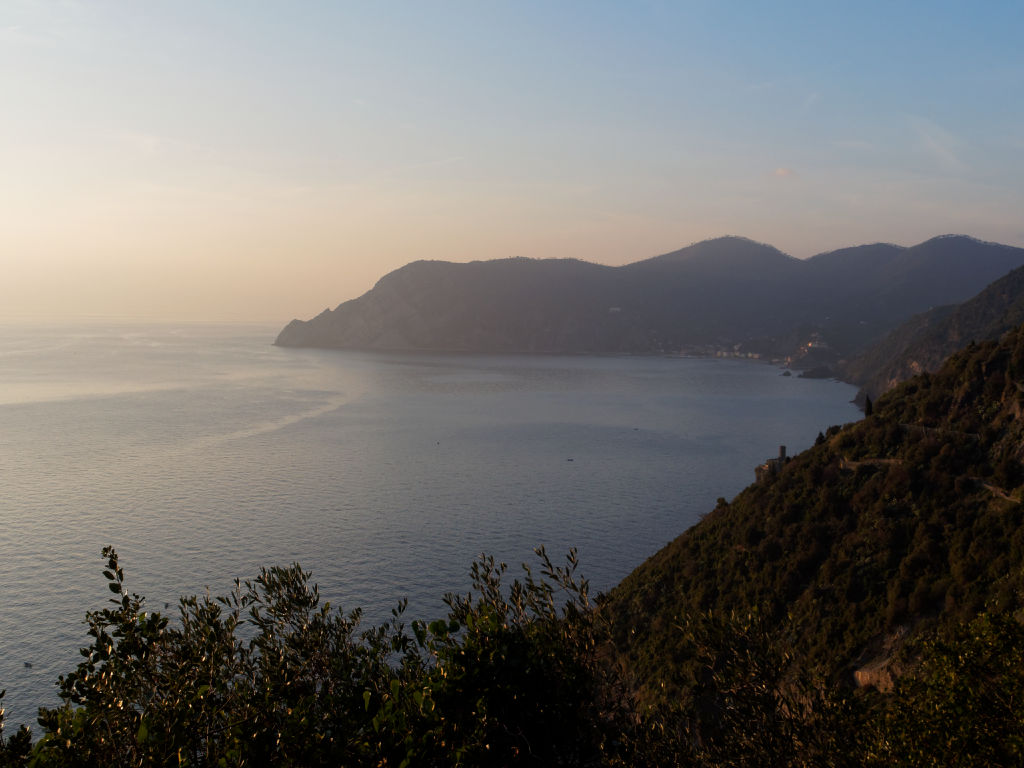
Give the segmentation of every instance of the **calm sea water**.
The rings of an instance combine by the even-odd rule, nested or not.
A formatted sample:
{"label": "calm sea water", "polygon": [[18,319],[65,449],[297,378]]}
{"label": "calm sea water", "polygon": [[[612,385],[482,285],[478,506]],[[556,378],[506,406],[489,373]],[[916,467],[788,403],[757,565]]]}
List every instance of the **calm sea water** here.
{"label": "calm sea water", "polygon": [[34,723],[36,706],[57,704],[56,677],[73,669],[86,642],[84,613],[107,600],[100,550],[112,543],[122,556],[130,589],[144,595],[154,610],[174,605],[181,594],[229,592],[234,578],[251,578],[264,565],[298,562],[311,571],[325,597],[346,610],[362,605],[370,622],[386,617],[399,598],[410,598],[409,617],[437,615],[444,592],[467,590],[469,564],[482,551],[518,565],[541,543],[554,555],[575,546],[595,589],[605,590],[714,506],[717,496],[731,497],[753,480],[753,467],[786,443],[792,453],[809,446],[820,429],[857,419],[851,386],[787,377],[768,364],[696,359],[402,355],[283,349],[270,346],[277,328],[250,326],[92,326],[0,329],[0,589],[0,688],[7,687],[8,724]]}

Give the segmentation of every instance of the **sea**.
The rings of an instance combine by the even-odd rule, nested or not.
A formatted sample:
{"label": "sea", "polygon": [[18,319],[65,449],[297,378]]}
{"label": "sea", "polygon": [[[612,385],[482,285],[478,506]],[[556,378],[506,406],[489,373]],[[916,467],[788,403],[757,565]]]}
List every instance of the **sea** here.
{"label": "sea", "polygon": [[820,430],[858,419],[853,387],[835,381],[802,379],[765,362],[677,357],[553,357],[378,353],[275,348],[276,326],[248,324],[146,324],[93,321],[71,325],[9,324],[0,328],[0,685],[5,690],[8,732],[21,723],[34,725],[37,707],[58,705],[57,677],[74,669],[87,642],[85,612],[103,607],[108,598],[101,549],[112,544],[120,555],[129,590],[146,596],[146,607],[173,615],[180,595],[225,593],[266,566],[297,563],[311,572],[323,598],[345,611],[361,606],[367,626],[387,619],[401,598],[408,599],[407,619],[442,616],[444,593],[469,591],[469,567],[483,552],[507,563],[513,576],[541,544],[558,561],[573,547],[594,593],[609,590],[641,562],[754,480],[754,467],[786,445],[791,454],[810,446]]}

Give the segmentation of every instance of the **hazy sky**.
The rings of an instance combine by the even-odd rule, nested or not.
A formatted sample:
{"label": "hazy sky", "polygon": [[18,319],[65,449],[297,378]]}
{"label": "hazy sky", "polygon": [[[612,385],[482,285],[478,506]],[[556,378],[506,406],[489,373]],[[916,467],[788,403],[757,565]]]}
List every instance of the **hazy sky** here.
{"label": "hazy sky", "polygon": [[566,2],[416,1],[0,0],[0,318],[107,316],[164,319],[247,319],[277,321],[306,317],[366,291],[382,274],[417,258],[465,260],[514,256],[571,257],[619,265],[723,234],[747,235],[800,257],[848,245],[884,240],[909,245],[941,233],[962,233],[1024,247],[1024,2],[1008,2]]}

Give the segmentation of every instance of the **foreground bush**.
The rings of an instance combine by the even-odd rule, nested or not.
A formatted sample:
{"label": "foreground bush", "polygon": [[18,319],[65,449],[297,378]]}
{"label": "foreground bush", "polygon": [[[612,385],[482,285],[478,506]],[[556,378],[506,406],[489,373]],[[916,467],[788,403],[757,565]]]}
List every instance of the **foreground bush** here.
{"label": "foreground bush", "polygon": [[[578,765],[630,763],[641,758],[629,736],[634,727],[624,693],[601,646],[604,632],[590,603],[587,582],[577,577],[574,553],[565,566],[555,566],[541,549],[539,577],[526,568],[524,577],[503,585],[504,565],[484,557],[472,567],[473,594],[447,596],[448,617],[429,623],[403,624],[403,604],[385,625],[361,630],[359,610],[346,615],[321,602],[315,585],[299,566],[265,569],[253,582],[237,583],[229,596],[183,598],[177,622],[145,610],[143,598],[129,592],[116,551],[104,550],[112,607],[86,615],[92,640],[78,669],[59,680],[64,706],[39,712],[44,734],[31,755],[33,765],[415,765]],[[13,737],[0,756],[14,765],[25,759],[28,735]]]}
{"label": "foreground bush", "polygon": [[472,568],[472,593],[446,596],[446,618],[404,625],[402,604],[384,625],[361,629],[359,610],[346,615],[322,603],[307,573],[297,566],[267,569],[226,596],[184,598],[176,621],[145,611],[143,598],[129,592],[116,552],[107,548],[105,576],[114,595],[109,608],[87,614],[91,642],[78,669],[60,679],[63,706],[40,710],[41,739],[34,745],[26,728],[4,739],[0,708],[0,766],[320,766],[850,766],[1019,765],[1024,749],[1024,629],[1008,614],[983,614],[946,640],[928,639],[915,649],[919,660],[890,696],[851,696],[794,664],[789,649],[801,626],[773,624],[759,616],[701,614],[678,623],[680,656],[664,659],[665,668],[686,681],[680,698],[643,708],[612,644],[604,608],[595,610],[571,552],[565,566],[555,566],[541,548],[538,576],[525,566],[524,577],[505,583],[506,566],[484,556]]}

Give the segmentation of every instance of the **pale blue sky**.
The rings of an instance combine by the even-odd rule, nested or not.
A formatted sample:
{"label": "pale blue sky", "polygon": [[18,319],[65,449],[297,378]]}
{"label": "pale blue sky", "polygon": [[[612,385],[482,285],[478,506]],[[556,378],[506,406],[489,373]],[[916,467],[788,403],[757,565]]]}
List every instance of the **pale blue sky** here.
{"label": "pale blue sky", "polygon": [[1,0],[0,13],[0,317],[91,316],[283,320],[307,316],[364,292],[384,273],[416,258],[576,257],[617,265],[725,234],[748,235],[797,256],[878,240],[908,245],[950,231],[1024,247],[1024,3],[428,2],[219,2],[120,0]]}

